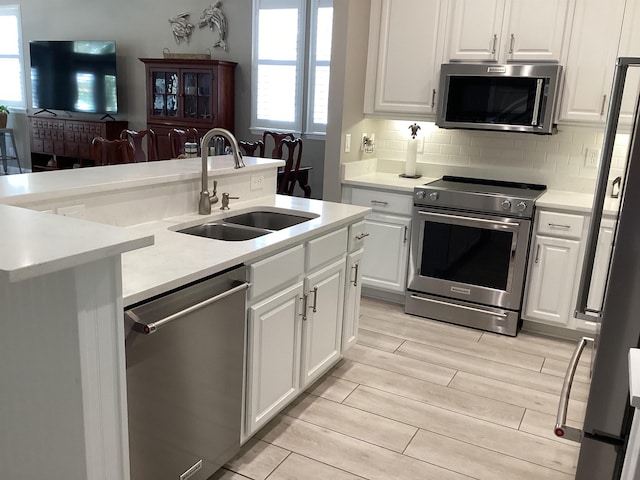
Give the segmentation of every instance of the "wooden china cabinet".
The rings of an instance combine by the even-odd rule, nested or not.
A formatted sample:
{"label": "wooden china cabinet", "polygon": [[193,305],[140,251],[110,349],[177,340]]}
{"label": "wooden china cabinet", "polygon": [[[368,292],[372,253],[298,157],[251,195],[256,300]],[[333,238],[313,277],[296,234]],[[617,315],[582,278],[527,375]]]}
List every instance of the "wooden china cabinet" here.
{"label": "wooden china cabinet", "polygon": [[157,135],[158,147],[158,158],[163,159],[172,158],[168,132],[174,128],[184,129],[196,128],[201,136],[211,128],[220,127],[233,131],[234,125],[234,70],[237,63],[217,60],[139,58],[145,65],[146,72],[147,118],[147,128],[153,129]]}

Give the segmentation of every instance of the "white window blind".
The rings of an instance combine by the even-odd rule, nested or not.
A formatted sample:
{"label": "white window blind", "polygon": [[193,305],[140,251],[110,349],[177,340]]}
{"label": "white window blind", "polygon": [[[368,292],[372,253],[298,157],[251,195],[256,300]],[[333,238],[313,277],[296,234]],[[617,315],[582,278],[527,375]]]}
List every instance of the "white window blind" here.
{"label": "white window blind", "polygon": [[258,130],[265,129],[322,134],[326,131],[332,24],[332,0],[254,0],[252,87],[252,115],[251,128]]}
{"label": "white window blind", "polygon": [[0,5],[0,73],[0,103],[15,108],[25,108],[26,104],[25,99],[24,76],[22,54],[21,21],[20,16],[20,5]]}

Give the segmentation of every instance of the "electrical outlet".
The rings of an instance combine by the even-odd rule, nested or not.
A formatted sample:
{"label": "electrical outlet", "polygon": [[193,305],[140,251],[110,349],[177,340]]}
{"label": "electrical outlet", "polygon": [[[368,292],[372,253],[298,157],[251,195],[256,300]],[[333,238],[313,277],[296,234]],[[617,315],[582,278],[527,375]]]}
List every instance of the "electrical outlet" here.
{"label": "electrical outlet", "polygon": [[362,135],[360,143],[360,151],[364,151],[365,149],[365,140],[368,136],[368,134],[366,133],[362,133]]}
{"label": "electrical outlet", "polygon": [[63,216],[67,216],[75,218],[81,218],[79,219],[85,218],[85,205],[81,204],[80,205],[76,205],[64,207],[57,208],[57,214]]}
{"label": "electrical outlet", "polygon": [[585,165],[587,167],[593,167],[593,168],[597,167],[599,163],[600,151],[598,148],[586,148]]}
{"label": "electrical outlet", "polygon": [[254,191],[255,190],[260,190],[263,188],[264,180],[264,176],[262,175],[252,175],[250,178],[250,190]]}
{"label": "electrical outlet", "polygon": [[351,134],[345,134],[345,140],[344,149],[344,153],[350,153],[351,149]]}

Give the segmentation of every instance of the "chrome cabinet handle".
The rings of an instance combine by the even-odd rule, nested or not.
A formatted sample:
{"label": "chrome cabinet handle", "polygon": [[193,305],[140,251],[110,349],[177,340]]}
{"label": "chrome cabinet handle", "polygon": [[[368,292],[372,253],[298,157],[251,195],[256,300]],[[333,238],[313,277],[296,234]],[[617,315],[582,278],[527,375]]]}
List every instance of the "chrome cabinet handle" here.
{"label": "chrome cabinet handle", "polygon": [[514,52],[515,35],[512,32],[511,34],[510,43],[510,48],[509,53],[511,56]]}
{"label": "chrome cabinet handle", "polygon": [[369,236],[371,234],[367,233],[363,233],[355,236],[356,241],[357,240],[361,240]]}
{"label": "chrome cabinet handle", "polygon": [[404,226],[404,232],[403,243],[406,244],[407,242],[408,227],[406,226]]}
{"label": "chrome cabinet handle", "polygon": [[540,244],[538,244],[536,250],[535,262],[533,263],[539,263],[540,249]]}
{"label": "chrome cabinet handle", "polygon": [[371,200],[371,203],[377,205],[387,206],[389,202],[376,200]]}
{"label": "chrome cabinet handle", "polygon": [[307,294],[303,294],[302,298],[299,300],[301,300],[303,305],[302,309],[302,313],[298,315],[302,316],[302,320],[305,321],[307,320],[307,312],[306,314],[308,307],[308,296]]}
{"label": "chrome cabinet handle", "polygon": [[548,223],[548,226],[554,228],[559,228],[570,229],[571,227],[570,225],[562,224]]}
{"label": "chrome cabinet handle", "polygon": [[582,337],[579,341],[573,353],[566,372],[561,392],[554,432],[556,436],[568,439],[573,441],[580,442],[582,437],[582,430],[574,427],[570,427],[566,425],[566,420],[570,393],[578,363],[586,345],[590,342],[593,343],[594,339],[587,337]]}
{"label": "chrome cabinet handle", "polygon": [[494,34],[493,36],[493,40],[492,49],[491,53],[494,55],[496,54],[497,42],[497,34]]}
{"label": "chrome cabinet handle", "polygon": [[431,107],[434,108],[435,106],[436,90],[437,89],[433,89],[432,94],[432,100]]}
{"label": "chrome cabinet handle", "polygon": [[317,311],[317,306],[318,292],[318,288],[316,287],[313,288],[314,298],[314,303],[312,304],[314,305],[307,307],[312,309],[313,313],[316,313]]}
{"label": "chrome cabinet handle", "polygon": [[605,111],[607,95],[603,95],[601,107],[600,114],[600,116],[604,115]]}
{"label": "chrome cabinet handle", "polygon": [[352,270],[355,269],[355,273],[354,278],[351,283],[352,283],[355,288],[357,286],[359,269],[359,263],[355,263],[352,267]]}

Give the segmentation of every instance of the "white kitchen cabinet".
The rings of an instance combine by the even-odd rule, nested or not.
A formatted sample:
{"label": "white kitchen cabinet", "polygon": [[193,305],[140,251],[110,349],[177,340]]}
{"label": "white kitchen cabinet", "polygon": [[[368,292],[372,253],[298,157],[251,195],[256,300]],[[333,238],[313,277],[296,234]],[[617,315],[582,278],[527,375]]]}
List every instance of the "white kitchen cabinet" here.
{"label": "white kitchen cabinet", "polygon": [[453,0],[450,5],[445,58],[452,60],[479,61],[544,61],[555,62],[560,61],[574,6],[574,0],[541,0],[534,2],[527,0]]}
{"label": "white kitchen cabinet", "polygon": [[[626,2],[618,52],[618,57],[640,57],[640,31],[637,27],[640,23],[640,0],[627,0]],[[621,122],[630,123],[632,122],[640,85],[640,67],[629,68],[626,79],[620,115]]]}
{"label": "white kitchen cabinet", "polygon": [[576,121],[588,123],[601,123],[605,121],[612,82],[613,72],[617,55],[626,0],[613,0],[606,2],[599,0],[583,0],[577,3],[569,43],[567,60],[565,66],[565,83],[559,120],[565,121]]}
{"label": "white kitchen cabinet", "polygon": [[439,81],[439,70],[442,54],[441,46],[443,33],[446,4],[445,0],[371,0],[371,6],[369,40],[364,114],[389,113],[427,115],[435,113],[436,94]]}
{"label": "white kitchen cabinet", "polygon": [[404,294],[406,282],[409,248],[411,218],[373,213],[365,218],[366,230],[369,235],[365,240],[365,248],[361,265],[363,286]]}
{"label": "white kitchen cabinet", "polygon": [[361,249],[348,255],[346,263],[346,277],[342,339],[342,351],[345,351],[356,343],[358,336],[360,301],[362,284],[360,264],[363,254],[363,250]]}
{"label": "white kitchen cabinet", "polygon": [[247,423],[246,428],[248,432],[255,432],[295,397],[300,393],[301,324],[300,317],[302,312],[301,303],[303,296],[303,283],[299,282],[290,287],[249,308],[248,319],[248,333],[246,395],[246,413]]}
{"label": "white kitchen cabinet", "polygon": [[305,277],[306,313],[303,317],[302,374],[302,388],[306,387],[326,371],[340,358],[341,352],[342,326],[344,303],[345,273],[345,261],[342,259]]}
{"label": "white kitchen cabinet", "polygon": [[571,311],[574,287],[576,280],[577,268],[580,250],[580,241],[571,239],[548,237],[536,234],[532,249],[533,261],[530,266],[527,282],[528,284],[524,312],[526,318],[545,322],[567,328],[573,315]]}

